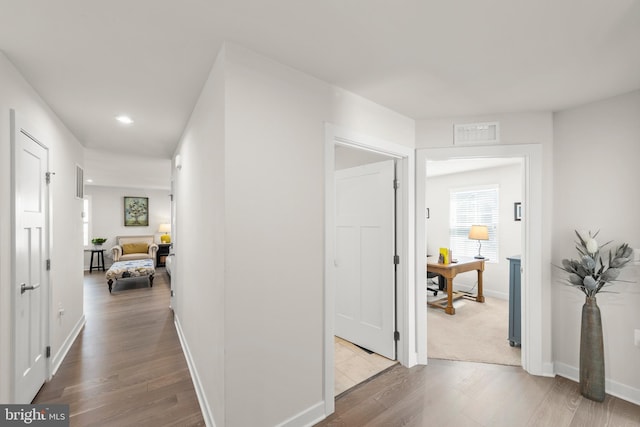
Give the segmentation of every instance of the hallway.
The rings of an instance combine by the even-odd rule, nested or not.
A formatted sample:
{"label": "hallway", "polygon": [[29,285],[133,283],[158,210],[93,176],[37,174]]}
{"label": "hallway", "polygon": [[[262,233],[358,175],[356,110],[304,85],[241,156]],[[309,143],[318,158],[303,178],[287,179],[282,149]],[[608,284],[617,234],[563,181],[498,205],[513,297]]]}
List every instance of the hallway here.
{"label": "hallway", "polygon": [[84,274],[84,296],[86,325],[71,348],[54,378],[43,386],[33,403],[58,403],[70,405],[71,426],[202,426],[204,423],[185,358],[173,322],[172,312],[169,308],[169,278],[162,267],[157,272],[151,289],[145,279],[115,282],[113,293],[109,294],[103,273]]}

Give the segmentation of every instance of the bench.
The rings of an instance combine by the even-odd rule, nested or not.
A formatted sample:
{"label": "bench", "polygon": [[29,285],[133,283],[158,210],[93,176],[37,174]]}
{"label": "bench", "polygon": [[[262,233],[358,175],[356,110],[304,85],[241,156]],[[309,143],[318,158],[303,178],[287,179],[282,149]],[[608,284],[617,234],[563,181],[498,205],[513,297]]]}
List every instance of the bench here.
{"label": "bench", "polygon": [[153,259],[144,259],[140,260],[121,261],[113,263],[106,273],[105,276],[108,282],[109,293],[112,293],[113,280],[132,278],[148,277],[150,286],[151,288],[153,285],[153,280],[155,272],[154,263]]}

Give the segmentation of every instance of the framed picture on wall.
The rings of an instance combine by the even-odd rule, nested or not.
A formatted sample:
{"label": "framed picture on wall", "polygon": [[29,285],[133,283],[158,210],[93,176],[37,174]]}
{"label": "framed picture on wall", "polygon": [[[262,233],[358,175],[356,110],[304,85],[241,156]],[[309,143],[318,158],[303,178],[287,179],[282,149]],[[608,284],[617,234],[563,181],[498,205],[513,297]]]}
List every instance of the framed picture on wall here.
{"label": "framed picture on wall", "polygon": [[515,203],[514,204],[514,221],[521,221],[522,217],[522,211],[521,202],[517,202]]}
{"label": "framed picture on wall", "polygon": [[149,226],[149,216],[148,197],[130,197],[124,196],[124,226]]}

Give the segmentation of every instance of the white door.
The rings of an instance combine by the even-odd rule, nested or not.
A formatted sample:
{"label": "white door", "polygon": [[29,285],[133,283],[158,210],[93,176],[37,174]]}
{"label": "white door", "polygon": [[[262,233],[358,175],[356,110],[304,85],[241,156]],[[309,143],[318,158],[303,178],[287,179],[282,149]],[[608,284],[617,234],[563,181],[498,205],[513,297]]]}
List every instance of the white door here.
{"label": "white door", "polygon": [[14,371],[15,375],[14,392],[15,403],[30,403],[46,379],[47,374],[46,351],[47,340],[46,329],[48,324],[47,311],[48,294],[47,290],[48,274],[46,267],[48,222],[46,173],[48,168],[48,151],[23,129],[12,114],[13,126],[15,193],[15,255],[13,292],[14,300]]}
{"label": "white door", "polygon": [[395,195],[394,184],[395,164],[393,160],[337,171],[335,175],[336,212],[335,267],[336,286],[335,335],[391,359],[395,359],[395,343],[394,339],[395,323]]}

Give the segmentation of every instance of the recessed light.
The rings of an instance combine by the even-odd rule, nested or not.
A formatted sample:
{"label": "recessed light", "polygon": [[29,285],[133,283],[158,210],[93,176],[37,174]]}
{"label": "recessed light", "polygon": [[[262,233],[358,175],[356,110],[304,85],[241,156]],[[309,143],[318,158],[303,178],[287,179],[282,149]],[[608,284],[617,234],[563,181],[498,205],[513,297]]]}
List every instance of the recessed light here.
{"label": "recessed light", "polygon": [[88,183],[92,183],[93,181],[93,179],[86,179],[87,184]]}
{"label": "recessed light", "polygon": [[124,124],[132,124],[133,122],[133,120],[128,116],[124,115],[120,115],[115,117],[118,121]]}

